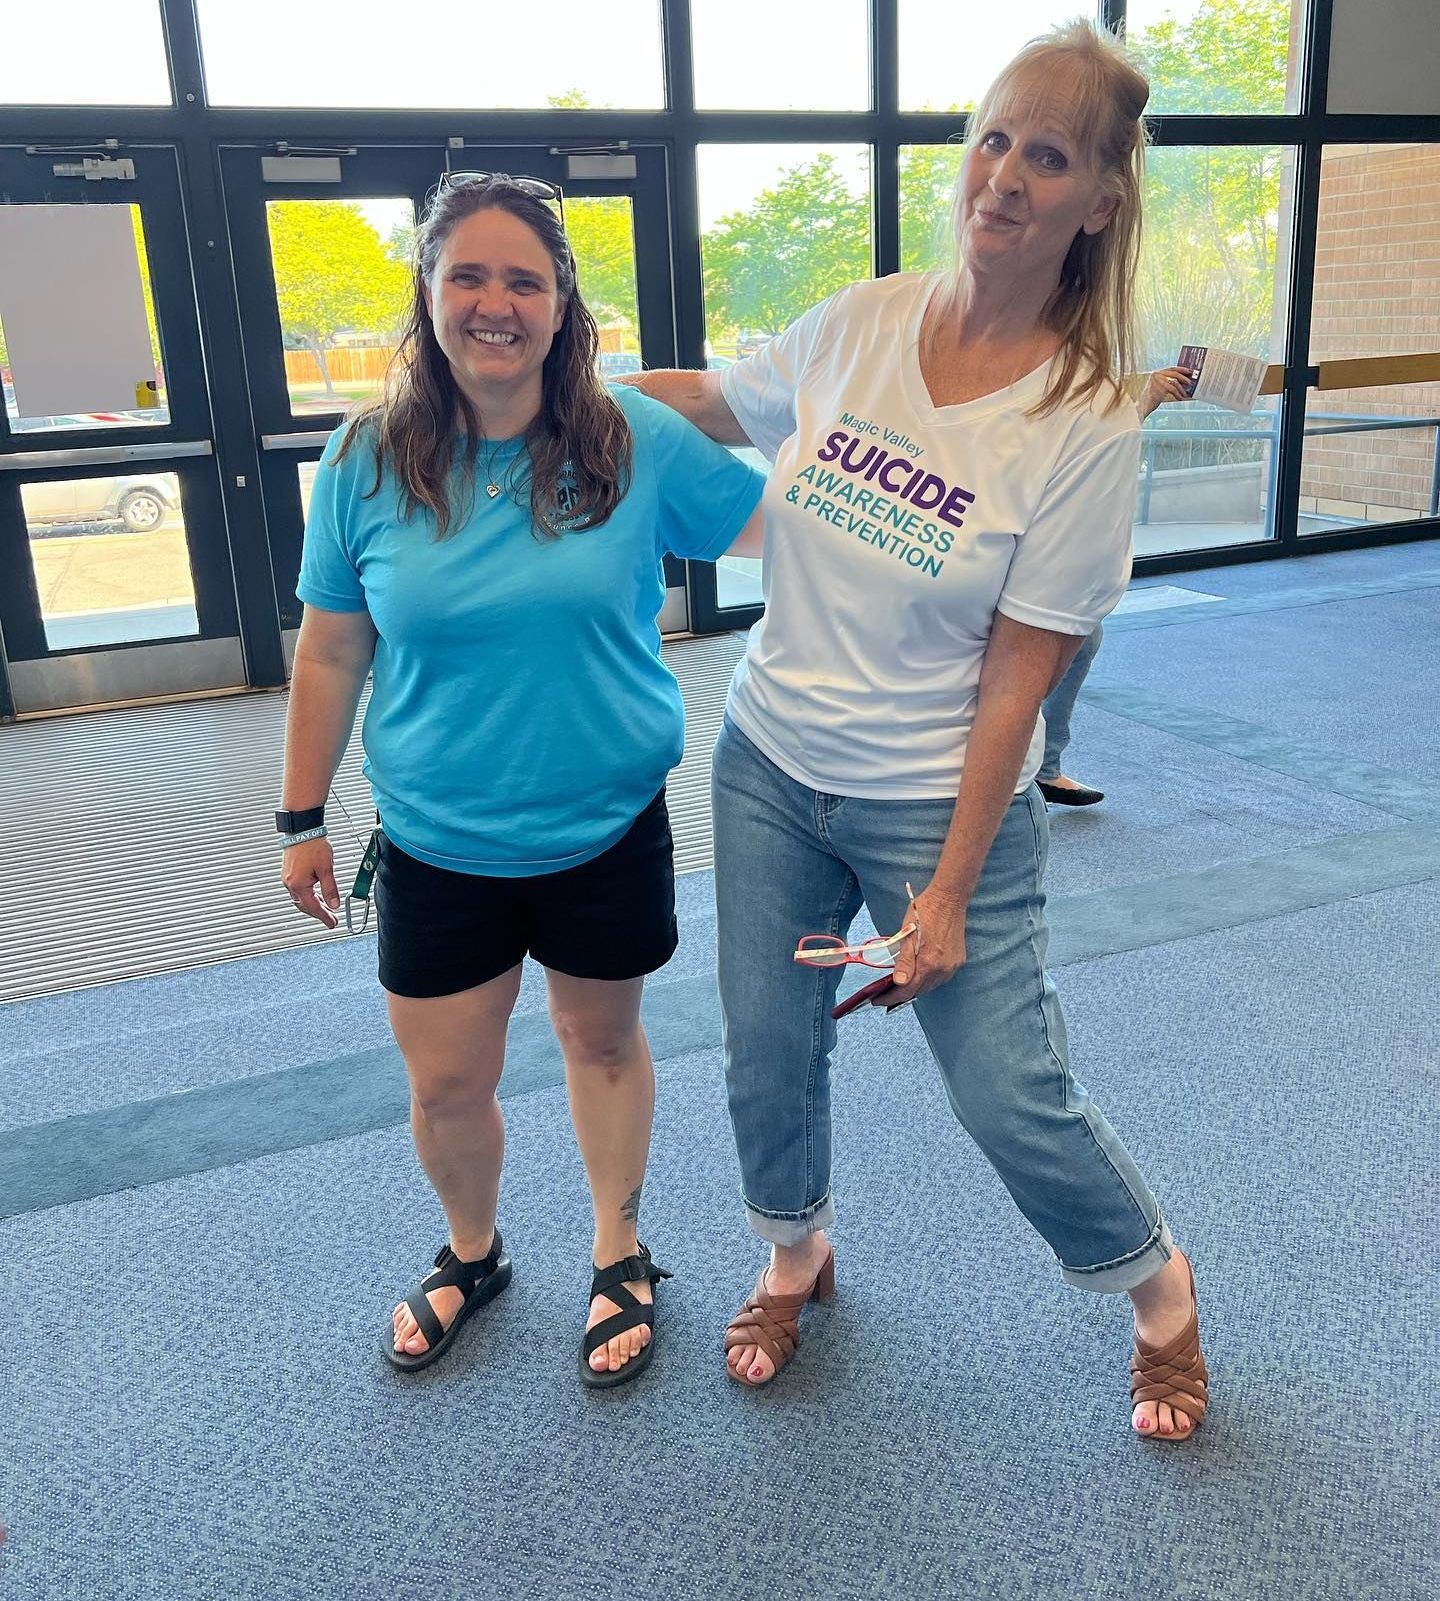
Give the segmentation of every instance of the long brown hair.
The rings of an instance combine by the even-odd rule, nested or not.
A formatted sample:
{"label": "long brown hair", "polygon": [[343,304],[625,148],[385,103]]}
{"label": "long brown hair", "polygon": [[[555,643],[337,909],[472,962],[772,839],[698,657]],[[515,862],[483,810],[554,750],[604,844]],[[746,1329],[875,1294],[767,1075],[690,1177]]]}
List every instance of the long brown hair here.
{"label": "long brown hair", "polygon": [[484,208],[505,210],[529,227],[550,254],[565,312],[542,367],[542,404],[524,436],[525,447],[511,467],[504,489],[517,497],[527,490],[533,530],[541,538],[599,526],[609,519],[628,487],[633,461],[633,441],[626,418],[598,375],[598,327],[578,291],[574,259],[563,228],[550,207],[502,174],[444,183],[433,196],[416,231],[413,253],[412,301],[382,395],[357,407],[336,459],[340,459],[364,436],[375,452],[376,480],[368,494],[377,493],[387,466],[401,481],[401,512],[408,521],[422,506],[433,514],[440,539],[454,533],[474,509],[477,453],[486,436],[483,416],[459,387],[436,337],[425,297],[447,238],[462,219]]}
{"label": "long brown hair", "polygon": [[[1091,235],[1079,229],[1062,265],[1059,284],[1041,314],[1044,325],[1060,335],[1061,343],[1046,391],[1029,415],[1045,416],[1070,399],[1086,402],[1108,390],[1108,410],[1125,399],[1120,380],[1129,373],[1138,345],[1134,297],[1142,228],[1142,193],[1146,131],[1142,116],[1150,85],[1115,37],[1078,18],[1027,44],[998,75],[969,119],[967,141],[981,134],[1001,105],[1053,105],[1062,93],[1079,142],[1104,193],[1118,201],[1104,228]],[[963,185],[956,185],[955,220],[958,225]]]}

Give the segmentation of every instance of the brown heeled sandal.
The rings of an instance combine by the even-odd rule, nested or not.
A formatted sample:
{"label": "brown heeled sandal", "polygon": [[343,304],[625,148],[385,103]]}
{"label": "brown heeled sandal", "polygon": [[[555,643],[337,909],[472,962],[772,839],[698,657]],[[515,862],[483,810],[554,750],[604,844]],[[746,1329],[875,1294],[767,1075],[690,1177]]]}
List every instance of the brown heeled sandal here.
{"label": "brown heeled sandal", "polygon": [[726,1370],[733,1379],[751,1388],[761,1388],[771,1380],[755,1381],[737,1372],[729,1357],[735,1349],[751,1345],[765,1352],[773,1365],[772,1379],[790,1362],[799,1346],[799,1316],[806,1302],[829,1303],[835,1296],[835,1271],[834,1252],[832,1246],[809,1291],[786,1295],[774,1295],[765,1288],[766,1270],[762,1271],[754,1292],[737,1312],[725,1333]]}
{"label": "brown heeled sandal", "polygon": [[1191,1437],[1202,1420],[1208,1405],[1208,1373],[1199,1338],[1198,1311],[1193,1271],[1187,1257],[1186,1262],[1194,1308],[1189,1322],[1179,1334],[1163,1345],[1152,1346],[1135,1334],[1131,1368],[1130,1392],[1132,1407],[1144,1403],[1161,1403],[1184,1412],[1191,1418],[1191,1426],[1183,1432],[1164,1435],[1157,1430],[1136,1431],[1142,1438],[1177,1443]]}

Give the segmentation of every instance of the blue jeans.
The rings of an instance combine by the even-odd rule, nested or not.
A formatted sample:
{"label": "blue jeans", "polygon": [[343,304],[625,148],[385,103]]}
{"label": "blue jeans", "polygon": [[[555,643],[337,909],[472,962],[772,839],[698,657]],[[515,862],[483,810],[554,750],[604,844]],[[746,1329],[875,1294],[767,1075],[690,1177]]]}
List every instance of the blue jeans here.
{"label": "blue jeans", "polygon": [[[863,901],[881,933],[899,928],[907,906],[904,883],[923,888],[934,872],[953,812],[952,801],[876,801],[814,792],[786,776],[728,718],[716,747],[713,778],[719,973],[729,1103],[749,1221],[761,1238],[787,1246],[832,1223],[830,1062],[838,1029],[830,1014],[842,973],[794,963],[797,938],[810,931],[846,934]],[[1051,1246],[1069,1283],[1099,1291],[1127,1291],[1162,1269],[1174,1247],[1156,1201],[1118,1138],[1069,1069],[1065,1027],[1056,992],[1042,966],[1048,938],[1041,881],[1049,838],[1044,804],[1033,785],[1009,805],[967,910],[967,961],[951,980],[915,1001],[915,1013],[940,1069],[953,1111],[998,1173],[1025,1216]]]}
{"label": "blue jeans", "polygon": [[1077,698],[1103,641],[1103,625],[1098,625],[1081,646],[1065,675],[1043,703],[1042,709],[1046,730],[1045,746],[1041,765],[1037,777],[1047,780],[1057,779],[1062,773],[1062,756],[1071,739],[1071,718]]}

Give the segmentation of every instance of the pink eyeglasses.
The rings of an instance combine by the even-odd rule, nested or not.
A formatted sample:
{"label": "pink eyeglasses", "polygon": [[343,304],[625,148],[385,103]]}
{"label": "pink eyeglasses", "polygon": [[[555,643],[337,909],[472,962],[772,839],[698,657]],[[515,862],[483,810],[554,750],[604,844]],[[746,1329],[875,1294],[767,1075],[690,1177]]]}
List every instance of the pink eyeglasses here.
{"label": "pink eyeglasses", "polygon": [[915,932],[918,925],[909,924],[892,936],[871,938],[856,945],[848,945],[836,935],[813,934],[802,937],[793,956],[795,962],[817,967],[830,967],[853,963],[879,968],[893,968],[897,947]]}
{"label": "pink eyeglasses", "polygon": [[[810,934],[802,937],[793,955],[794,962],[821,968],[840,966],[853,963],[879,969],[893,968],[898,947],[918,930],[918,923],[909,923],[889,937],[877,936],[852,945],[833,934]],[[905,887],[908,898],[913,903],[915,896],[908,882]]]}

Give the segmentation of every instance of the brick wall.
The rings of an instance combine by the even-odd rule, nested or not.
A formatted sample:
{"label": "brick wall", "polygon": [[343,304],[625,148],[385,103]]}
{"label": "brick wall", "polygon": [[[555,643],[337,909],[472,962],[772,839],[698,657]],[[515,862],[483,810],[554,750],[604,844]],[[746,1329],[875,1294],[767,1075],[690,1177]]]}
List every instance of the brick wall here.
{"label": "brick wall", "polygon": [[[1367,145],[1330,148],[1325,154],[1317,235],[1311,360],[1440,351],[1440,146]],[[1436,444],[1435,428],[1307,438],[1301,487],[1301,511],[1362,520],[1393,520],[1427,514]],[[1383,389],[1310,393],[1311,421],[1317,411],[1392,417],[1440,416],[1440,382]]]}

